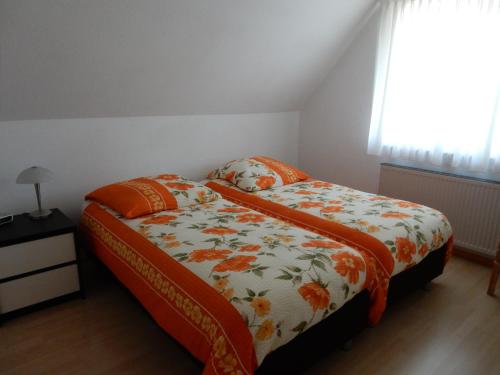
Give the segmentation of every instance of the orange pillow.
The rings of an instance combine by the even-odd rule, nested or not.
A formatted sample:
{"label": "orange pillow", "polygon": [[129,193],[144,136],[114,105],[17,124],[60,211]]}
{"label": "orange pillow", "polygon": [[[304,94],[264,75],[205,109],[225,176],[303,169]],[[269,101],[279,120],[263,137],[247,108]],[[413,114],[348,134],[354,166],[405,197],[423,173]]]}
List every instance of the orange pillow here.
{"label": "orange pillow", "polygon": [[210,202],[219,198],[219,194],[200,183],[189,181],[180,176],[171,174],[165,174],[153,177],[143,177],[107,185],[96,190],[86,195],[85,199],[95,201],[108,207],[118,212],[129,219],[165,210],[170,210],[188,206]]}
{"label": "orange pillow", "polygon": [[292,166],[271,158],[263,156],[255,156],[253,157],[230,161],[224,166],[209,173],[208,179],[224,179],[232,183],[241,189],[247,191],[255,191],[268,189],[274,187],[286,185],[298,182],[310,178],[307,174],[300,170]]}

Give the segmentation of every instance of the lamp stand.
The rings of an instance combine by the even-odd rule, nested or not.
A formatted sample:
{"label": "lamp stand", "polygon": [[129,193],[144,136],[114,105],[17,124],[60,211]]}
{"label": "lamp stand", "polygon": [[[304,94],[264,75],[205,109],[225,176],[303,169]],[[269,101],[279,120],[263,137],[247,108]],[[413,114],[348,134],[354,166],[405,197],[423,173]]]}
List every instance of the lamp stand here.
{"label": "lamp stand", "polygon": [[39,209],[30,213],[30,217],[33,219],[37,220],[44,219],[51,215],[52,211],[47,209],[42,209],[41,203],[40,184],[38,183],[34,183],[36,195],[38,208]]}

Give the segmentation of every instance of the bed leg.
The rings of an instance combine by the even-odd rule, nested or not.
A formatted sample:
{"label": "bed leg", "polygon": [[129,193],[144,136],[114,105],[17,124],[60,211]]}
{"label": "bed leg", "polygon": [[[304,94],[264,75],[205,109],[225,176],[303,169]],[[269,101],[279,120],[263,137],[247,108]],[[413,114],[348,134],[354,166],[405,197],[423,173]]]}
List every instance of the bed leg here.
{"label": "bed leg", "polygon": [[429,291],[431,291],[432,287],[432,282],[428,281],[430,282],[425,283],[422,287],[422,291],[423,290],[428,292]]}
{"label": "bed leg", "polygon": [[342,344],[342,347],[341,347],[343,351],[350,351],[352,348],[353,344],[353,340],[351,339],[347,341]]}

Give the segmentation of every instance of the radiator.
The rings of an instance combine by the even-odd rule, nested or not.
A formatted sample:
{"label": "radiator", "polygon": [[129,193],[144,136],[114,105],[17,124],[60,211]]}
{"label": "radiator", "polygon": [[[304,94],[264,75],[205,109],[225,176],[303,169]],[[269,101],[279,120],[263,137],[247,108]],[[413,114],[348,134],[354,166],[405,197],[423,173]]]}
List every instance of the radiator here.
{"label": "radiator", "polygon": [[492,258],[495,254],[497,241],[500,237],[500,185],[492,182],[486,182],[446,175],[430,172],[386,165],[382,165],[380,175],[379,194],[415,202],[437,209],[447,216],[454,230],[455,245],[460,247]]}

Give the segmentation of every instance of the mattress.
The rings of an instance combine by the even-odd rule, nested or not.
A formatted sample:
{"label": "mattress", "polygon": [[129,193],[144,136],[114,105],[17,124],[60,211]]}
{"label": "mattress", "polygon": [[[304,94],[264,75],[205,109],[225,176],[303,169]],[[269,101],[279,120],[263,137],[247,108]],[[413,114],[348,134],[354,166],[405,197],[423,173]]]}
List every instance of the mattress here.
{"label": "mattress", "polygon": [[376,288],[376,281],[367,257],[351,247],[283,221],[240,206],[223,199],[214,202],[161,212],[133,219],[126,219],[115,212],[96,203],[88,203],[83,211],[81,224],[84,234],[97,255],[139,300],[159,324],[205,365],[204,374],[251,374],[268,354],[332,314],[363,290]]}

